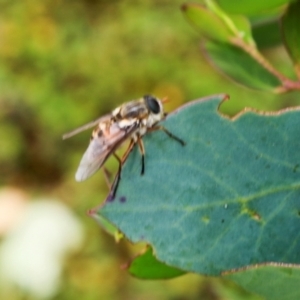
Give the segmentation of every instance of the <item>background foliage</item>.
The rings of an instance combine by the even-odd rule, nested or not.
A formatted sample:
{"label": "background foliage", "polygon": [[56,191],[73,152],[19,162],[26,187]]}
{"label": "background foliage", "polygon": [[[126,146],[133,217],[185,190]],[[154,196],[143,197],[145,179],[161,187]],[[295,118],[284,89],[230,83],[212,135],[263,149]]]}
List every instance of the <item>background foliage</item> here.
{"label": "background foliage", "polygon": [[[103,1],[32,1],[1,1],[0,22],[0,115],[1,121],[0,178],[2,187],[13,186],[35,196],[46,196],[58,198],[74,211],[84,226],[85,238],[82,248],[67,260],[63,279],[57,297],[61,299],[75,298],[92,299],[106,298],[139,299],[198,299],[202,296],[207,299],[256,299],[230,283],[189,274],[171,281],[140,281],[128,276],[127,272],[120,269],[120,265],[126,263],[140,247],[131,245],[122,240],[117,247],[109,236],[96,226],[94,221],[83,214],[87,209],[101,203],[108,192],[101,173],[81,184],[76,183],[73,178],[78,162],[86,147],[90,133],[86,132],[66,142],[61,141],[61,134],[109,111],[121,103],[149,92],[160,97],[167,96],[173,101],[165,107],[169,111],[189,100],[212,94],[225,93],[230,94],[231,100],[222,105],[221,112],[233,115],[246,106],[267,110],[274,110],[299,103],[296,93],[280,95],[262,91],[250,90],[235,84],[213,69],[207,59],[207,52],[200,52],[200,37],[189,25],[179,9],[183,2],[178,0],[150,1],[135,0]],[[281,44],[271,48],[263,48],[263,54],[285,74],[293,77],[292,64]],[[1,290],[0,296],[13,299],[22,298],[22,292]],[[108,168],[112,169],[116,166],[114,160],[108,160]]]}

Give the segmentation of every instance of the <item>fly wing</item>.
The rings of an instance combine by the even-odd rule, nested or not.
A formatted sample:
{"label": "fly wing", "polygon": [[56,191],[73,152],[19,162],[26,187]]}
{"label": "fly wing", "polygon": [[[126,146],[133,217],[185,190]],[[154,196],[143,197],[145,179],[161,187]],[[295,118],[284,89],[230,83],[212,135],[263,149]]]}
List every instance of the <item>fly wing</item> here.
{"label": "fly wing", "polygon": [[134,124],[129,127],[125,129],[118,126],[118,123],[114,123],[109,126],[106,130],[101,129],[101,122],[98,128],[95,129],[92,136],[92,139],[87,149],[82,158],[76,173],[75,177],[76,181],[84,181],[95,173],[105,162],[110,155],[115,151],[117,147],[129,137],[136,127]]}
{"label": "fly wing", "polygon": [[97,119],[79,127],[63,135],[62,138],[64,140],[73,136],[83,131],[93,127],[97,125],[97,124],[101,122],[105,122],[105,121],[110,119],[111,118],[111,114],[107,114],[107,115],[101,117]]}

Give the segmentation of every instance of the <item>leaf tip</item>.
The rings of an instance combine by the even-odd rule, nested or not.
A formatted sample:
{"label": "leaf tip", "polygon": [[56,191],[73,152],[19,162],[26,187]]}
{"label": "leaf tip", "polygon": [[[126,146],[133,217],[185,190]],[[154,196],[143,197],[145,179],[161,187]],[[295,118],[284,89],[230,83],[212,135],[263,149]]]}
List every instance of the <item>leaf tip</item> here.
{"label": "leaf tip", "polygon": [[221,97],[222,97],[220,103],[219,101],[218,110],[219,112],[221,105],[225,102],[230,100],[230,95],[228,94],[222,94]]}
{"label": "leaf tip", "polygon": [[185,3],[181,5],[181,9],[182,11],[186,11],[188,7],[188,4]]}
{"label": "leaf tip", "polygon": [[94,208],[90,209],[85,213],[88,215],[88,216],[94,218],[96,214],[96,209]]}
{"label": "leaf tip", "polygon": [[224,94],[224,96],[223,101],[227,101],[230,100],[230,95],[228,94]]}
{"label": "leaf tip", "polygon": [[203,5],[194,3],[185,3],[181,5],[181,9],[184,13],[185,12],[190,8],[206,9],[207,8]]}

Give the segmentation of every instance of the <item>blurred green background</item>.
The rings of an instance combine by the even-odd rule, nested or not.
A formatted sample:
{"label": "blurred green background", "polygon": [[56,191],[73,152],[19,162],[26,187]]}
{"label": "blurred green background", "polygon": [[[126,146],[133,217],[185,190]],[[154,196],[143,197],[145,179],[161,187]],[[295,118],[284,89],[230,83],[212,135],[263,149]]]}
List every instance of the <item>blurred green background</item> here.
{"label": "blurred green background", "polygon": [[[111,110],[122,103],[149,93],[162,97],[167,96],[172,101],[166,105],[166,110],[171,111],[185,102],[212,94],[227,93],[232,99],[222,106],[222,111],[233,115],[247,105],[261,109],[277,109],[297,102],[294,95],[276,96],[266,93],[251,91],[235,84],[216,72],[205,59],[205,55],[200,50],[200,38],[185,20],[180,10],[181,0],[139,0],[99,1],[95,0],[63,1],[0,1],[0,116],[1,120],[0,135],[0,177],[2,190],[9,187],[26,194],[23,199],[27,206],[41,198],[56,199],[70,209],[83,228],[83,243],[62,261],[63,269],[60,281],[50,298],[58,299],[255,299],[229,283],[190,274],[170,281],[142,281],[131,277],[121,267],[143,247],[122,241],[118,244],[98,226],[96,222],[87,216],[86,211],[98,205],[104,200],[108,190],[101,171],[84,183],[75,183],[74,175],[80,159],[88,144],[90,130],[66,141],[61,140],[62,134],[94,119]],[[34,295],[27,289],[13,286],[0,288],[0,299],[34,299]],[[265,53],[282,71],[290,75],[290,64],[282,48],[278,47]],[[2,230],[0,238],[0,247],[8,239],[10,232]],[[116,167],[116,163],[112,158],[107,165],[111,171]]]}

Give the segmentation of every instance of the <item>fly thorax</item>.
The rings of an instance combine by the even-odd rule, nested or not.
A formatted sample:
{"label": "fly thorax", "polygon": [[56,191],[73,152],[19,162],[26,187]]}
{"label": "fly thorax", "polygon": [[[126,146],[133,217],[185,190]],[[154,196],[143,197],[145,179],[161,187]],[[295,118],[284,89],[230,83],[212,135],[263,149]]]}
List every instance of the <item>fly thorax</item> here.
{"label": "fly thorax", "polygon": [[121,117],[121,107],[119,107],[115,108],[112,112],[112,116],[116,119],[122,118]]}
{"label": "fly thorax", "polygon": [[147,127],[140,127],[137,132],[139,132],[137,133],[141,136],[145,135],[147,131]]}
{"label": "fly thorax", "polygon": [[130,127],[138,122],[137,121],[136,119],[123,119],[118,121],[119,128],[123,129],[127,129],[125,128]]}
{"label": "fly thorax", "polygon": [[135,142],[137,142],[138,138],[143,136],[145,135],[147,131],[147,127],[140,127],[134,131],[131,135],[132,140]]}
{"label": "fly thorax", "polygon": [[148,118],[144,118],[146,119],[141,119],[139,122],[139,127],[149,127],[147,126]]}

